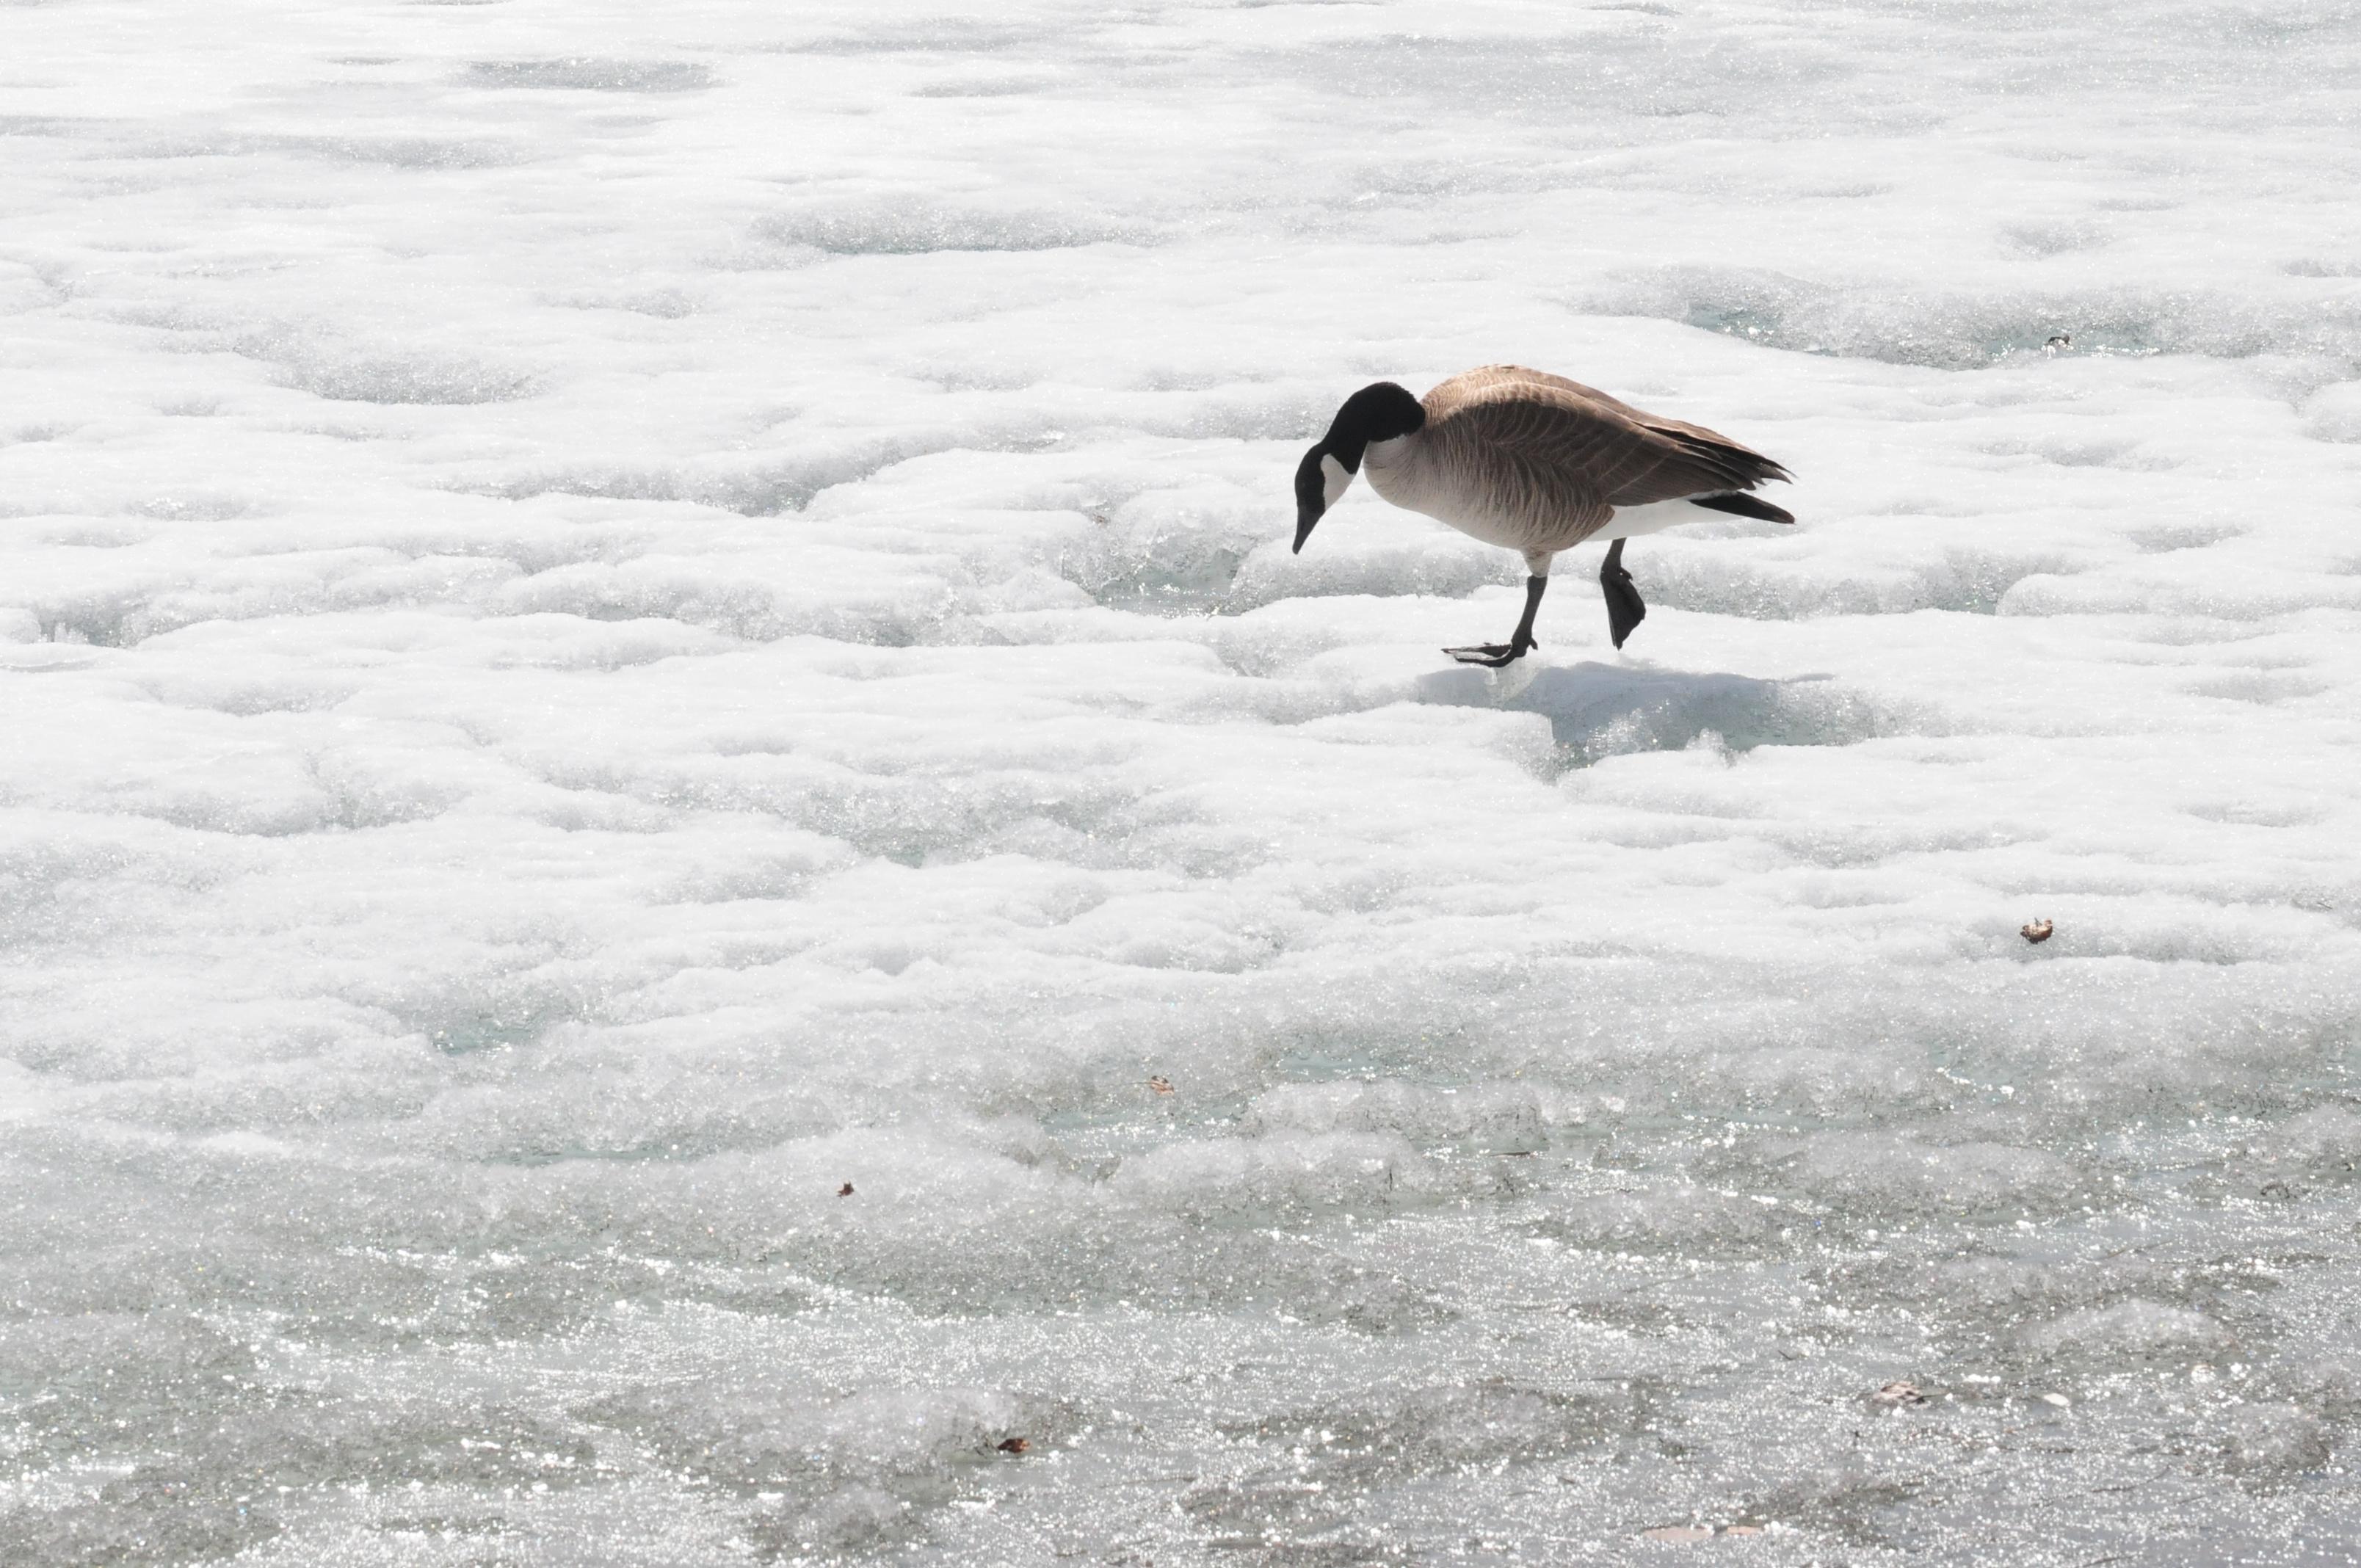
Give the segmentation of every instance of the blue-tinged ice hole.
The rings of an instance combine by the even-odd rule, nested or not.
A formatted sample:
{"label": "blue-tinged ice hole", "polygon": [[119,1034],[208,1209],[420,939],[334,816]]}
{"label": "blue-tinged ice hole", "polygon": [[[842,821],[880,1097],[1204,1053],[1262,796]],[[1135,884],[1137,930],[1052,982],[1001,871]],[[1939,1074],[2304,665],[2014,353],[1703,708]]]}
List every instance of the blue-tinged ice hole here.
{"label": "blue-tinged ice hole", "polygon": [[1908,730],[1892,715],[1824,675],[1767,680],[1730,674],[1697,674],[1586,663],[1544,668],[1509,698],[1497,697],[1488,672],[1464,666],[1430,674],[1418,681],[1419,700],[1441,705],[1487,707],[1543,714],[1550,722],[1563,768],[1580,768],[1619,754],[1680,750],[1703,741],[1739,754],[1762,746],[1841,746]]}
{"label": "blue-tinged ice hole", "polygon": [[140,641],[146,630],[144,603],[111,601],[54,607],[36,607],[35,613],[40,624],[41,641],[126,649]]}
{"label": "blue-tinged ice hole", "polygon": [[527,1003],[522,1007],[451,1014],[418,1025],[436,1051],[447,1056],[475,1056],[535,1044],[551,1026],[571,1015],[566,1010]]}
{"label": "blue-tinged ice hole", "polygon": [[555,59],[470,62],[462,78],[467,84],[480,87],[663,93],[701,91],[715,83],[709,68],[691,61],[572,57]]}
{"label": "blue-tinged ice hole", "polygon": [[1136,613],[1169,616],[1217,613],[1235,608],[1230,604],[1230,590],[1250,548],[1203,541],[1172,559],[1135,558],[1126,563],[1074,563],[1064,574],[1106,608]]}

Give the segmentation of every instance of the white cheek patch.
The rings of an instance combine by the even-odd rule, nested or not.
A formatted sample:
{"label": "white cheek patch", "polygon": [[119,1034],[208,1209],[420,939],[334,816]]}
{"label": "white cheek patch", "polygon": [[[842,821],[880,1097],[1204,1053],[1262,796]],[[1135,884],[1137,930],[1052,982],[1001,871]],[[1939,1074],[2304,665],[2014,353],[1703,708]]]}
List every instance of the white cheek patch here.
{"label": "white cheek patch", "polygon": [[1333,455],[1323,455],[1321,460],[1321,466],[1323,477],[1323,507],[1333,507],[1350,487],[1354,477]]}

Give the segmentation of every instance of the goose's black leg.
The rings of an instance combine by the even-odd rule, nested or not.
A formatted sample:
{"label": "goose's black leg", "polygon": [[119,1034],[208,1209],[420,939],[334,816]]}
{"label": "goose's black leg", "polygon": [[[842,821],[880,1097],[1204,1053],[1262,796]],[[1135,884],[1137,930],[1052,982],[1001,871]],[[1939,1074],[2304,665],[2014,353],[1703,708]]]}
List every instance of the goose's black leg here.
{"label": "goose's black leg", "polygon": [[1460,662],[1497,668],[1504,666],[1540,645],[1532,632],[1539,606],[1549,581],[1545,575],[1531,575],[1526,581],[1527,597],[1523,613],[1510,642],[1444,649],[1445,652]]}
{"label": "goose's black leg", "polygon": [[1603,563],[1600,578],[1608,610],[1613,644],[1619,649],[1644,618],[1647,609],[1632,581],[1631,576],[1620,564],[1625,539],[1617,539],[1611,543]]}

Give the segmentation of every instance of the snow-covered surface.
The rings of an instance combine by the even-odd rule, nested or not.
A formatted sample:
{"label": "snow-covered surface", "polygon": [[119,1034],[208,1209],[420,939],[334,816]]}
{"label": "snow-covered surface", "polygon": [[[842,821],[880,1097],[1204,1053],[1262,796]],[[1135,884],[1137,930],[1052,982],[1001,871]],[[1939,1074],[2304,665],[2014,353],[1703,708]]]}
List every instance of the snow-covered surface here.
{"label": "snow-covered surface", "polygon": [[[12,1563],[695,1563],[870,1555],[931,1563],[2345,1562],[2361,1548],[2361,16],[2342,2],[1069,5],[59,3],[0,7],[0,1557]],[[1345,392],[1507,358],[1562,371],[1758,445],[1795,468],[1797,528],[1713,520],[1630,550],[1652,617],[1618,655],[1587,551],[1563,561],[1533,660],[1495,677],[1437,652],[1510,630],[1520,565],[1359,491],[1290,557],[1292,466]]]}

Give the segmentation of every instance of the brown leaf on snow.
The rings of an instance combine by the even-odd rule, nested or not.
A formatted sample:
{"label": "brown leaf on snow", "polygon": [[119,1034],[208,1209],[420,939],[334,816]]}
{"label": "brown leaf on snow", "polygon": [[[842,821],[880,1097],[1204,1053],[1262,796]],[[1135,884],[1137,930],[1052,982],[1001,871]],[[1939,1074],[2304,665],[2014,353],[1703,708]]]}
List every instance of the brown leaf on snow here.
{"label": "brown leaf on snow", "polygon": [[2054,930],[2054,923],[2047,918],[2041,918],[2028,924],[2021,928],[2021,935],[2028,943],[2037,945],[2049,939]]}
{"label": "brown leaf on snow", "polygon": [[854,1195],[855,1190],[851,1182],[846,1181],[838,1190],[837,1196],[840,1198],[849,1197]]}
{"label": "brown leaf on snow", "polygon": [[1028,1452],[1031,1445],[1027,1438],[1012,1436],[996,1444],[999,1452],[1014,1454],[1021,1454]]}
{"label": "brown leaf on snow", "polygon": [[1148,1086],[1158,1094],[1170,1094],[1175,1092],[1174,1087],[1169,1080],[1159,1075],[1151,1077],[1148,1081]]}

